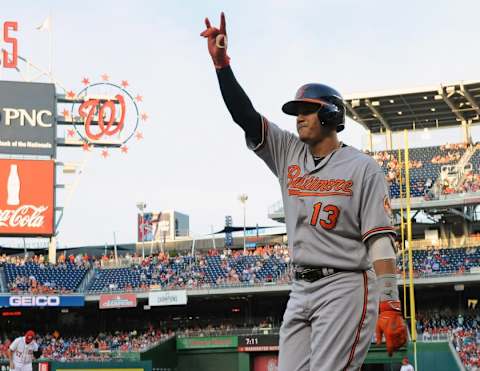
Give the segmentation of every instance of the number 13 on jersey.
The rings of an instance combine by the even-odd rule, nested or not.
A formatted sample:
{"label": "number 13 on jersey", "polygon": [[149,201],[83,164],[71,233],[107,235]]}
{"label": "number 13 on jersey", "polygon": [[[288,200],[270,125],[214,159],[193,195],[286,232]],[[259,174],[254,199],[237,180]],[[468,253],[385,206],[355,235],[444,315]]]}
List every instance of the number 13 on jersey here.
{"label": "number 13 on jersey", "polygon": [[[340,209],[336,206],[331,204],[325,205],[322,210],[322,202],[318,202],[313,205],[313,211],[310,223],[312,226],[316,226],[318,223],[323,229],[330,230],[335,228],[338,218],[340,214]],[[326,219],[321,219],[320,214],[321,210],[328,214]]]}

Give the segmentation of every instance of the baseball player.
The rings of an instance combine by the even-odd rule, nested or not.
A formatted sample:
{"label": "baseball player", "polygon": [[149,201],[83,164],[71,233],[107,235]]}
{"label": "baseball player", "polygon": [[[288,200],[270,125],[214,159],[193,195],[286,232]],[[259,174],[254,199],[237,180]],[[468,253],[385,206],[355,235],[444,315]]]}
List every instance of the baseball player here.
{"label": "baseball player", "polygon": [[32,371],[32,362],[33,358],[39,350],[38,344],[34,340],[35,335],[34,331],[30,330],[25,333],[25,335],[17,338],[12,342],[7,352],[10,364],[10,370],[21,371]]}
{"label": "baseball player", "polygon": [[408,357],[404,357],[402,361],[402,365],[400,369],[400,371],[414,371],[414,367],[410,364]]}
{"label": "baseball player", "polygon": [[378,344],[385,335],[387,350],[391,354],[406,343],[407,333],[401,312],[395,273],[394,229],[391,224],[389,197],[383,172],[371,157],[339,141],[337,133],[344,129],[345,111],[341,95],[333,88],[320,84],[306,84],[297,91],[295,98],[282,106],[283,113],[295,116],[298,135],[282,130],[256,111],[248,97],[234,77],[227,52],[226,18],[222,12],[219,28],[214,27],[205,19],[206,29],[200,34],[207,39],[208,49],[213,61],[224,101],[234,121],[244,130],[247,144],[266,164],[278,179],[282,194],[290,250],[295,270],[295,276],[280,332],[279,371],[307,371],[359,370],[365,358],[375,329]]}

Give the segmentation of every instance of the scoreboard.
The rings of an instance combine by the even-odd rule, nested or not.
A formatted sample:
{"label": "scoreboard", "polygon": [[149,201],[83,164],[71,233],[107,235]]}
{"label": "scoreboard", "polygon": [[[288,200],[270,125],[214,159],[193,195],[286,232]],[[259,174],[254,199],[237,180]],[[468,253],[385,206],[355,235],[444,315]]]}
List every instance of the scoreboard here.
{"label": "scoreboard", "polygon": [[257,334],[259,335],[238,336],[238,352],[265,352],[278,351],[279,347],[279,335],[269,335]]}

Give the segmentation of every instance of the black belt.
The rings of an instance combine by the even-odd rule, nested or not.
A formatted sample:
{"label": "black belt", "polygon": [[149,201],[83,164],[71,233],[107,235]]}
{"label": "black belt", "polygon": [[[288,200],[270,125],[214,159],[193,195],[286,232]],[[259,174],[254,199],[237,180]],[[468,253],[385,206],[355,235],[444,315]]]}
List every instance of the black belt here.
{"label": "black belt", "polygon": [[322,267],[304,267],[298,266],[300,267],[295,268],[294,276],[296,280],[304,280],[311,283],[316,281],[320,279],[331,275],[340,272],[340,270],[332,268]]}

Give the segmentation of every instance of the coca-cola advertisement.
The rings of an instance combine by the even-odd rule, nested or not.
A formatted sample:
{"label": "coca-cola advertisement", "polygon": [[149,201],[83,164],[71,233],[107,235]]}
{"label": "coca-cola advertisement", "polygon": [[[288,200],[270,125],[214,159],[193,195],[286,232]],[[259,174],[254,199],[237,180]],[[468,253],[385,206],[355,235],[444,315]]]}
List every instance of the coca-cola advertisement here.
{"label": "coca-cola advertisement", "polygon": [[20,160],[0,159],[0,236],[49,236],[53,235],[54,213],[54,161],[48,160]]}

